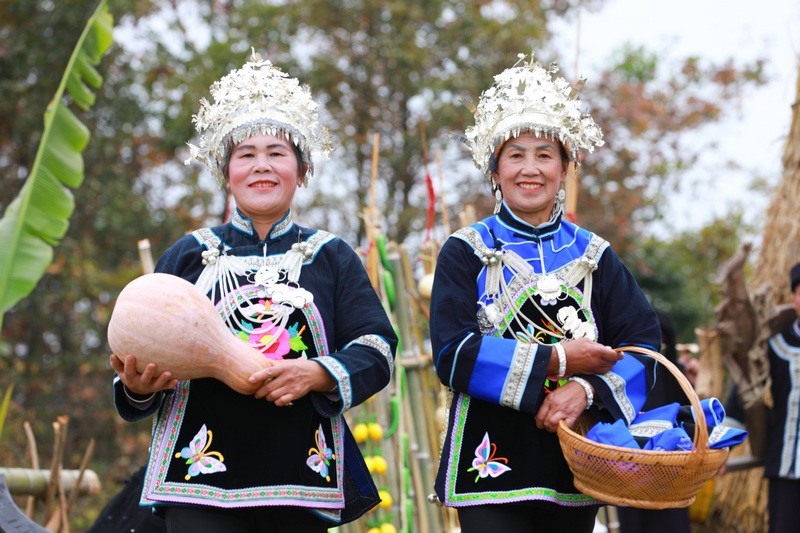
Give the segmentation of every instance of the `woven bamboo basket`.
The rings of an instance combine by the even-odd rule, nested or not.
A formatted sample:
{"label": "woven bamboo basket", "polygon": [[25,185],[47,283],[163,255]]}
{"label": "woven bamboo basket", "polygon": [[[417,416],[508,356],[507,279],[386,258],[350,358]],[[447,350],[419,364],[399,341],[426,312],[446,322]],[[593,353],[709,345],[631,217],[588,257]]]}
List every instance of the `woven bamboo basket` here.
{"label": "woven bamboo basket", "polygon": [[712,449],[708,448],[708,429],[698,397],[691,385],[676,366],[659,353],[643,348],[629,346],[616,351],[636,352],[650,356],[670,370],[691,402],[694,412],[699,414],[696,419],[693,443],[695,447],[690,451],[652,451],[601,444],[585,437],[586,432],[591,428],[593,421],[586,417],[580,417],[572,430],[561,420],[557,432],[564,456],[574,476],[575,487],[584,493],[609,504],[647,509],[658,509],[687,507],[694,501],[698,492],[708,480],[714,477],[726,460],[729,452],[728,448]]}

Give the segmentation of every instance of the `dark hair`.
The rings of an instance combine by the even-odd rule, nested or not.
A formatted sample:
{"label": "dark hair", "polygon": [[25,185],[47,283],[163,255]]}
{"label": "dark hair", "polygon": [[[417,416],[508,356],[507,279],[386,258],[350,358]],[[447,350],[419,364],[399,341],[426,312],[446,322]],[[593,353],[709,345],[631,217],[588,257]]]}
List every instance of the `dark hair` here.
{"label": "dark hair", "polygon": [[790,273],[790,282],[791,292],[794,292],[797,286],[800,285],[800,263],[797,263],[791,268]]}
{"label": "dark hair", "polygon": [[[235,145],[232,139],[229,139],[227,143],[225,154],[222,160],[220,167],[223,176],[226,182],[229,176],[229,171],[230,159]],[[297,159],[298,172],[300,172],[304,165],[303,154],[297,145],[290,142],[291,147],[292,146]]]}

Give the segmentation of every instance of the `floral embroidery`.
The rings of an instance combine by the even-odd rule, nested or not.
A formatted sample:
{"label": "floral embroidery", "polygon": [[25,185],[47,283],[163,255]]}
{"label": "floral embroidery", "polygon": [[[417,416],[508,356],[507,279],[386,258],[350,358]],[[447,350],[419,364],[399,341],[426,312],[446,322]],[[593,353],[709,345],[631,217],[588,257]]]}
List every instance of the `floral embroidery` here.
{"label": "floral embroidery", "polygon": [[243,330],[238,332],[238,336],[270,359],[280,360],[291,351],[302,352],[308,349],[301,336],[306,327],[296,323],[287,329],[268,320],[257,327],[243,320],[242,324]]}
{"label": "floral embroidery", "polygon": [[315,433],[316,446],[309,449],[309,457],[305,462],[311,469],[320,474],[326,481],[330,481],[330,477],[328,474],[330,464],[330,460],[335,460],[336,458],[331,449],[327,446],[323,430],[321,423]]}
{"label": "floral embroidery", "polygon": [[221,453],[213,451],[207,452],[212,440],[212,431],[208,430],[205,424],[204,424],[187,447],[182,448],[181,452],[175,454],[176,459],[182,457],[186,459],[186,464],[190,465],[185,480],[187,480],[200,474],[208,474],[216,472],[223,472],[227,470],[223,463],[224,459]]}
{"label": "floral embroidery", "polygon": [[248,344],[260,351],[269,359],[279,360],[290,351],[289,334],[287,330],[268,321],[256,328],[250,330],[248,338]]}
{"label": "floral embroidery", "polygon": [[[472,467],[467,470],[468,472],[475,471],[479,472],[474,481],[477,483],[480,478],[485,478],[488,476],[495,478],[507,471],[512,469],[507,466],[508,460],[503,457],[495,457],[496,449],[496,444],[491,443],[487,432],[485,434],[481,443],[475,450],[475,457],[472,463]],[[491,448],[491,455],[489,452]]]}

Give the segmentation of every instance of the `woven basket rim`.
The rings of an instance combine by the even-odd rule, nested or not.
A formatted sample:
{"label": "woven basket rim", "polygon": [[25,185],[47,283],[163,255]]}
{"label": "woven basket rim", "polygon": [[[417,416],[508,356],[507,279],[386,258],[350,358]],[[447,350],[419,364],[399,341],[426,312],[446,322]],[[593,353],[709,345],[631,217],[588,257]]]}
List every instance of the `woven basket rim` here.
{"label": "woven basket rim", "polygon": [[[663,364],[673,373],[692,404],[695,415],[695,430],[692,450],[662,451],[623,447],[600,443],[590,439],[568,427],[564,420],[559,421],[557,433],[564,455],[575,479],[576,488],[594,497],[607,503],[644,508],[686,507],[694,500],[694,496],[687,498],[685,492],[670,499],[668,493],[663,493],[664,499],[653,499],[639,500],[621,495],[607,493],[609,486],[599,486],[600,482],[588,479],[589,475],[585,475],[583,465],[578,464],[568,452],[572,451],[594,456],[603,459],[635,464],[645,467],[656,468],[665,467],[658,460],[669,459],[670,466],[693,470],[696,474],[701,464],[716,467],[698,477],[706,481],[714,476],[726,459],[729,452],[728,448],[711,449],[708,445],[708,432],[705,417],[696,392],[680,370],[661,354],[645,348],[627,346],[614,349],[618,351],[634,351],[651,357]],[[600,465],[593,464],[595,478]],[[611,479],[610,473],[605,479]]]}

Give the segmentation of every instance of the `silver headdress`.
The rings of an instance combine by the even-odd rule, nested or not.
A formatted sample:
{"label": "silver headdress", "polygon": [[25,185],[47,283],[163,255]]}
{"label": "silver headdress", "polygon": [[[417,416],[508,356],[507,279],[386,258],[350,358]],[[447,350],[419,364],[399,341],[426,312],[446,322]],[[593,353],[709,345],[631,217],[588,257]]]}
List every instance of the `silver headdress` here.
{"label": "silver headdress", "polygon": [[205,164],[220,184],[224,184],[222,169],[229,142],[236,144],[259,133],[283,137],[298,147],[308,167],[304,182],[313,174],[312,150],[318,150],[326,159],[332,148],[329,135],[326,129],[320,126],[317,112],[318,104],[312,99],[310,89],[274,66],[253,50],[251,58],[241,69],[233,70],[210,87],[213,104],[203,97],[200,102],[200,110],[192,118],[200,137],[199,146],[188,143],[191,155],[186,164],[195,159]]}
{"label": "silver headdress", "polygon": [[[563,77],[551,78],[559,69],[555,63],[547,70],[532,59],[524,63],[525,54],[519,54],[520,61],[494,77],[494,85],[482,93],[477,106],[474,110],[475,124],[465,130],[465,141],[472,153],[474,163],[486,176],[490,176],[495,166],[496,149],[507,140],[527,130],[538,136],[543,135],[559,140],[566,148],[571,160],[577,161],[577,154],[580,149],[594,150],[594,146],[603,146],[602,132],[589,115],[580,111],[580,101],[571,95],[573,89]],[[584,84],[582,79],[576,86],[576,92]]]}

